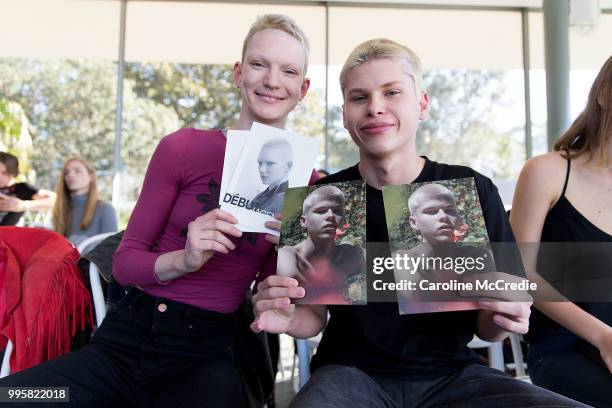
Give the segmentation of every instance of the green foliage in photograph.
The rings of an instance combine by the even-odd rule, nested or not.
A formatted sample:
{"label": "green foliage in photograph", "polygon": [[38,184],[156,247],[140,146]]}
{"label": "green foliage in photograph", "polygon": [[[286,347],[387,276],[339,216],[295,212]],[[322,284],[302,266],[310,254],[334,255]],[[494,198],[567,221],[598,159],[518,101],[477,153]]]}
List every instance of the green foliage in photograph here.
{"label": "green foliage in photograph", "polygon": [[[334,183],[332,184],[342,190],[345,195],[346,200],[345,207],[345,219],[343,224],[348,224],[348,227],[343,235],[336,240],[337,244],[350,244],[365,249],[366,208],[365,203],[365,184],[361,181]],[[307,195],[321,186],[320,185],[307,187],[289,188],[285,194],[285,200],[281,233],[281,246],[298,244],[306,239],[306,231],[300,226],[300,218],[302,215],[302,208],[303,202]]]}
{"label": "green foliage in photograph", "polygon": [[[415,247],[421,242],[421,237],[411,227],[408,220],[410,215],[408,200],[412,193],[425,184],[434,184],[432,183],[414,183],[414,184],[395,186],[384,186],[383,195],[387,225],[389,232],[391,251],[403,250]],[[468,178],[436,181],[435,184],[439,184],[449,189],[455,195],[457,210],[460,218],[458,223],[467,225],[466,235],[462,238],[462,242],[469,243],[480,243],[489,242],[489,240],[483,215],[474,180],[474,178]]]}

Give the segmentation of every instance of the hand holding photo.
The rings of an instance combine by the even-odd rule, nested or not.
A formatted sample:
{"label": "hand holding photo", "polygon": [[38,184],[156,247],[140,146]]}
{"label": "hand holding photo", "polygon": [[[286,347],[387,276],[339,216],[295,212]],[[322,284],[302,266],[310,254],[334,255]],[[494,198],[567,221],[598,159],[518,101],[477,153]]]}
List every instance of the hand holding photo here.
{"label": "hand holding photo", "polygon": [[288,189],[285,197],[284,216],[281,229],[280,248],[278,254],[277,275],[296,278],[305,291],[305,296],[295,302],[302,304],[366,304],[366,279],[364,247],[365,243],[365,184],[361,181]]}

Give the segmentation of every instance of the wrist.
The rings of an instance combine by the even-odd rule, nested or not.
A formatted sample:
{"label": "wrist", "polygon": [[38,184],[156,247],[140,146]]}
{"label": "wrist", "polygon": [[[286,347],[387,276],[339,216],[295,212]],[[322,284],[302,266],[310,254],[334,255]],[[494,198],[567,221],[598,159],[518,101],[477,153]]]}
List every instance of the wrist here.
{"label": "wrist", "polygon": [[188,267],[187,256],[188,256],[187,251],[185,249],[177,251],[176,255],[174,259],[174,263],[173,265],[175,270],[181,274],[192,272],[193,270]]}
{"label": "wrist", "polygon": [[607,338],[608,338],[612,337],[612,327],[606,325],[600,330],[596,331],[591,342],[595,346],[599,349],[600,349],[605,342]]}
{"label": "wrist", "polygon": [[30,205],[30,201],[24,200],[20,200],[20,205],[19,203],[20,211],[21,212],[25,212],[30,211],[31,207]]}

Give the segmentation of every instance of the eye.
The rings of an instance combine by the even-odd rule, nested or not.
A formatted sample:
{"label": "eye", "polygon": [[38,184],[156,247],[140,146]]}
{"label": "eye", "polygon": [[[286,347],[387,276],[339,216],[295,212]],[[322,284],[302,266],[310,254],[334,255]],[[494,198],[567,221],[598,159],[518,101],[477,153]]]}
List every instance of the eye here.
{"label": "eye", "polygon": [[287,69],[283,71],[285,72],[285,73],[289,75],[294,76],[298,75],[298,72],[296,70],[292,69]]}
{"label": "eye", "polygon": [[386,92],[386,95],[389,96],[395,96],[401,93],[399,90],[390,90]]}
{"label": "eye", "polygon": [[264,64],[262,62],[258,61],[252,61],[251,60],[250,65],[255,68],[260,68],[264,67]]}
{"label": "eye", "polygon": [[356,95],[352,97],[351,96],[351,101],[356,103],[363,102],[367,99],[366,98],[364,95]]}

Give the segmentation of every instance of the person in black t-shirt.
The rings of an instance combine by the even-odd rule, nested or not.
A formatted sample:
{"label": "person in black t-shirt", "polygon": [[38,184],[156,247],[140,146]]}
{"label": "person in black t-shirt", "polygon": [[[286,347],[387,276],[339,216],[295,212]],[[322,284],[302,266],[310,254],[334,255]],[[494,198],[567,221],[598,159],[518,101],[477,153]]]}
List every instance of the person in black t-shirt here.
{"label": "person in black t-shirt", "polygon": [[27,211],[48,211],[53,207],[55,199],[55,193],[47,190],[39,189],[26,183],[14,183],[14,179],[18,174],[19,163],[17,157],[6,152],[0,152],[0,226],[7,226],[16,225],[23,214]]}
{"label": "person in black t-shirt", "polygon": [[[325,328],[329,308],[330,318],[312,362],[313,375],[291,404],[295,407],[424,407],[443,406],[472,407],[520,407],[539,406],[572,407],[584,405],[515,379],[499,371],[481,365],[467,345],[475,333],[482,339],[495,342],[504,338],[511,332],[527,333],[531,302],[479,301],[479,310],[399,316],[397,303],[377,303],[369,296],[367,305],[318,307],[292,304],[290,299],[304,297],[304,291],[293,278],[270,276],[258,285],[258,292],[254,297],[256,319],[251,326],[254,331],[283,332],[299,338],[309,338]],[[474,178],[490,240],[494,242],[510,242],[514,240],[504,209],[496,188],[490,180],[470,168],[436,163],[416,154],[415,136],[419,121],[427,118],[429,97],[422,87],[420,61],[412,51],[390,40],[378,39],[362,43],[350,55],[341,72],[340,82],[344,97],[344,123],[360,152],[360,163],[319,181],[323,183],[365,179],[367,207],[366,231],[369,242],[388,242],[381,186],[469,177]],[[497,270],[513,273],[521,266],[512,263],[512,258],[496,255]],[[378,276],[392,283],[394,274],[390,271]]]}

